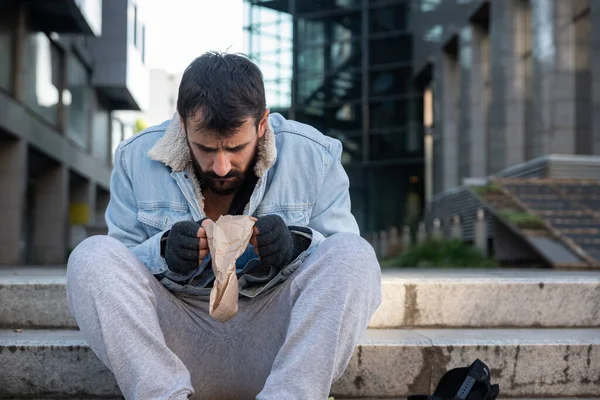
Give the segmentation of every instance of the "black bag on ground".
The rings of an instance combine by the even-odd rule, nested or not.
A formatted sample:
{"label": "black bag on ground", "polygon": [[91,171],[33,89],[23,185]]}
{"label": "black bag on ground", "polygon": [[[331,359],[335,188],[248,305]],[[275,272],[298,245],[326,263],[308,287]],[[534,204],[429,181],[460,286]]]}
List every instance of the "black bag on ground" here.
{"label": "black bag on ground", "polygon": [[490,383],[490,371],[486,364],[478,359],[471,366],[467,367],[453,369],[445,373],[438,384],[437,388],[432,396],[424,395],[413,395],[408,397],[408,400],[495,400],[499,393],[499,385]]}

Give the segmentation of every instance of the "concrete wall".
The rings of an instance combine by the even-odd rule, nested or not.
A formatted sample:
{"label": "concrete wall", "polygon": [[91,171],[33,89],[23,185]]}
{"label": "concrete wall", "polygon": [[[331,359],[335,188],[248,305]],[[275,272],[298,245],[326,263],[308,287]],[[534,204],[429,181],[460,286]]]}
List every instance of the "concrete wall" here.
{"label": "concrete wall", "polygon": [[522,0],[492,1],[490,12],[490,52],[491,74],[491,92],[490,111],[488,173],[496,173],[511,165],[525,161],[525,79],[526,73],[523,58],[526,48],[526,29],[523,18],[526,12]]}
{"label": "concrete wall", "polygon": [[[93,76],[93,85],[104,89],[107,95],[117,101],[127,103],[131,110],[143,110],[148,109],[149,95],[148,91],[149,79],[149,70],[143,65],[141,45],[142,39],[138,38],[138,49],[133,44],[133,32],[136,25],[133,19],[135,14],[133,10],[134,4],[129,0],[112,0],[103,2],[102,7],[103,12],[102,27],[103,34],[99,37],[90,39],[89,44],[90,51],[95,61]],[[138,20],[137,24],[143,23]]]}
{"label": "concrete wall", "polygon": [[183,73],[169,73],[168,71],[159,69],[150,70],[150,98],[148,111],[144,113],[144,120],[150,125],[159,124],[172,117],[175,112],[179,86]]}
{"label": "concrete wall", "polygon": [[[590,70],[591,80],[591,114],[592,118],[591,139],[591,147],[594,154],[600,154],[600,51],[592,51],[590,57],[591,66]],[[590,46],[594,49],[600,48],[600,3],[597,1],[591,1],[590,4],[590,27]]]}
{"label": "concrete wall", "polygon": [[459,38],[460,82],[459,119],[459,179],[471,177],[482,177],[487,175],[488,107],[489,103],[487,86],[489,79],[490,72],[489,57],[489,42],[487,32],[477,24],[469,23],[462,28]]}
{"label": "concrete wall", "polygon": [[[434,154],[435,174],[435,191],[453,188],[469,177],[483,177],[546,154],[600,154],[600,53],[593,51],[595,45],[600,44],[600,3],[590,0],[501,0],[460,2],[445,0],[424,10],[422,1],[415,3],[417,8],[413,21],[415,32],[415,75],[421,80],[428,64],[433,63],[433,84],[436,90],[434,101],[436,105]],[[448,49],[455,49],[452,57],[448,58]],[[432,27],[438,28],[434,36]]]}
{"label": "concrete wall", "polygon": [[473,13],[480,8],[483,4],[488,2],[488,0],[473,0],[466,2],[463,0],[440,0],[437,4],[434,2],[414,1],[413,13],[410,19],[410,29],[414,32],[415,42],[413,54],[413,64],[415,71],[420,71],[429,63],[434,61],[442,46],[444,45],[455,36],[459,35],[462,27],[466,25]]}
{"label": "concrete wall", "polygon": [[[62,264],[66,262],[69,243],[75,244],[87,230],[104,224],[104,213],[110,197],[108,192],[112,167],[110,160],[111,142],[110,120],[119,106],[107,98],[106,94],[92,84],[90,88],[89,123],[77,127],[77,132],[84,140],[78,145],[67,132],[68,103],[59,96],[57,101],[46,108],[57,114],[44,115],[26,96],[32,89],[36,97],[36,75],[31,73],[31,53],[26,46],[32,34],[40,35],[30,20],[29,9],[12,0],[14,7],[3,8],[3,12],[12,14],[0,21],[2,29],[10,30],[14,39],[10,53],[6,54],[12,65],[10,81],[11,85],[0,90],[0,216],[4,229],[0,230],[0,265],[39,264]],[[102,62],[90,52],[86,42],[98,39],[79,35],[52,35],[47,40],[52,48],[58,48],[56,60],[64,60],[51,64],[53,81],[45,83],[53,86],[59,94],[67,88],[61,84],[69,74],[68,57],[77,57],[85,67],[103,76],[107,81],[119,84],[127,90],[127,74],[132,74],[136,67],[129,68],[127,44],[114,41],[112,47],[106,49],[105,56],[110,59],[112,52],[121,52],[123,64],[107,62],[110,66],[101,71],[95,68]],[[115,30],[103,28],[103,34],[110,36],[118,31],[119,22],[123,27],[121,39],[124,43],[129,35],[127,17],[128,0],[109,2],[115,9],[102,19],[115,25]],[[147,90],[147,82],[142,82],[143,90]]]}

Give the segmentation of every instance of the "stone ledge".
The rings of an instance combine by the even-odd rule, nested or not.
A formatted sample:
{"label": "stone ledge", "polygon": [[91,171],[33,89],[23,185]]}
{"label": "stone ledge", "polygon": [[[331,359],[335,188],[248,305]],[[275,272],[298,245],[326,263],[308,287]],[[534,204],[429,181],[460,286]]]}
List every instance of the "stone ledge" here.
{"label": "stone ledge", "polygon": [[[383,302],[371,320],[370,327],[379,329],[392,328],[499,328],[538,327],[551,328],[600,327],[600,271],[510,270],[498,269],[480,270],[408,269],[384,269],[382,274]],[[0,328],[26,328],[73,329],[77,326],[68,309],[65,291],[65,267],[56,266],[52,267],[0,267],[0,303],[4,307],[0,317]]]}
{"label": "stone ledge", "polygon": [[[455,329],[433,330],[369,330],[363,338],[342,378],[333,385],[332,393],[339,398],[404,397],[410,394],[431,393],[442,375],[451,368],[468,365],[476,358],[482,359],[491,369],[493,382],[500,384],[502,397],[597,397],[600,384],[600,329],[492,329],[470,330]],[[0,384],[4,396],[31,397],[45,395],[83,397],[102,396],[107,397],[119,395],[114,378],[91,351],[79,331],[25,331],[20,333],[0,330],[0,362],[4,371],[0,376]]]}

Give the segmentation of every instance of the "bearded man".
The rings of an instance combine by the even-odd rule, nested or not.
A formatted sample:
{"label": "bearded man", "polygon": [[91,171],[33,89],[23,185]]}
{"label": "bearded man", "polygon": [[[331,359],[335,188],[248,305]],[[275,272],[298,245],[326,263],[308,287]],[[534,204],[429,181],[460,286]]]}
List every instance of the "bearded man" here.
{"label": "bearded man", "polygon": [[[88,237],[70,254],[67,272],[67,291],[70,308],[93,351],[113,373],[126,399],[257,399],[261,400],[326,399],[332,384],[342,374],[381,299],[380,269],[372,248],[359,235],[358,226],[350,210],[349,181],[341,163],[342,144],[309,126],[268,111],[262,74],[258,67],[242,55],[209,52],[195,59],[185,71],[179,89],[176,112],[172,120],[149,128],[118,145],[110,184],[111,198],[105,214],[109,235]],[[238,314],[224,324],[209,316],[209,295],[215,279],[211,266],[212,259],[204,226],[224,215],[248,215],[257,218],[249,245],[235,263],[239,286]]]}

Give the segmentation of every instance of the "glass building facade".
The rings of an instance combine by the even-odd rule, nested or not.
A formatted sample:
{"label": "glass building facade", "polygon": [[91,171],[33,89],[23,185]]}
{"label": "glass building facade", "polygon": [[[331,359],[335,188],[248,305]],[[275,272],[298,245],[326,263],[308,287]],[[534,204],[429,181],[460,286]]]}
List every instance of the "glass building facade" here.
{"label": "glass building facade", "polygon": [[279,112],[287,117],[313,126],[325,134],[341,140],[344,146],[343,163],[350,177],[353,212],[363,232],[372,232],[406,224],[416,224],[421,215],[423,192],[423,151],[422,100],[412,86],[412,35],[407,26],[412,4],[411,0],[335,0],[313,1],[285,0],[245,0],[246,52],[263,71],[268,105],[272,112]]}

